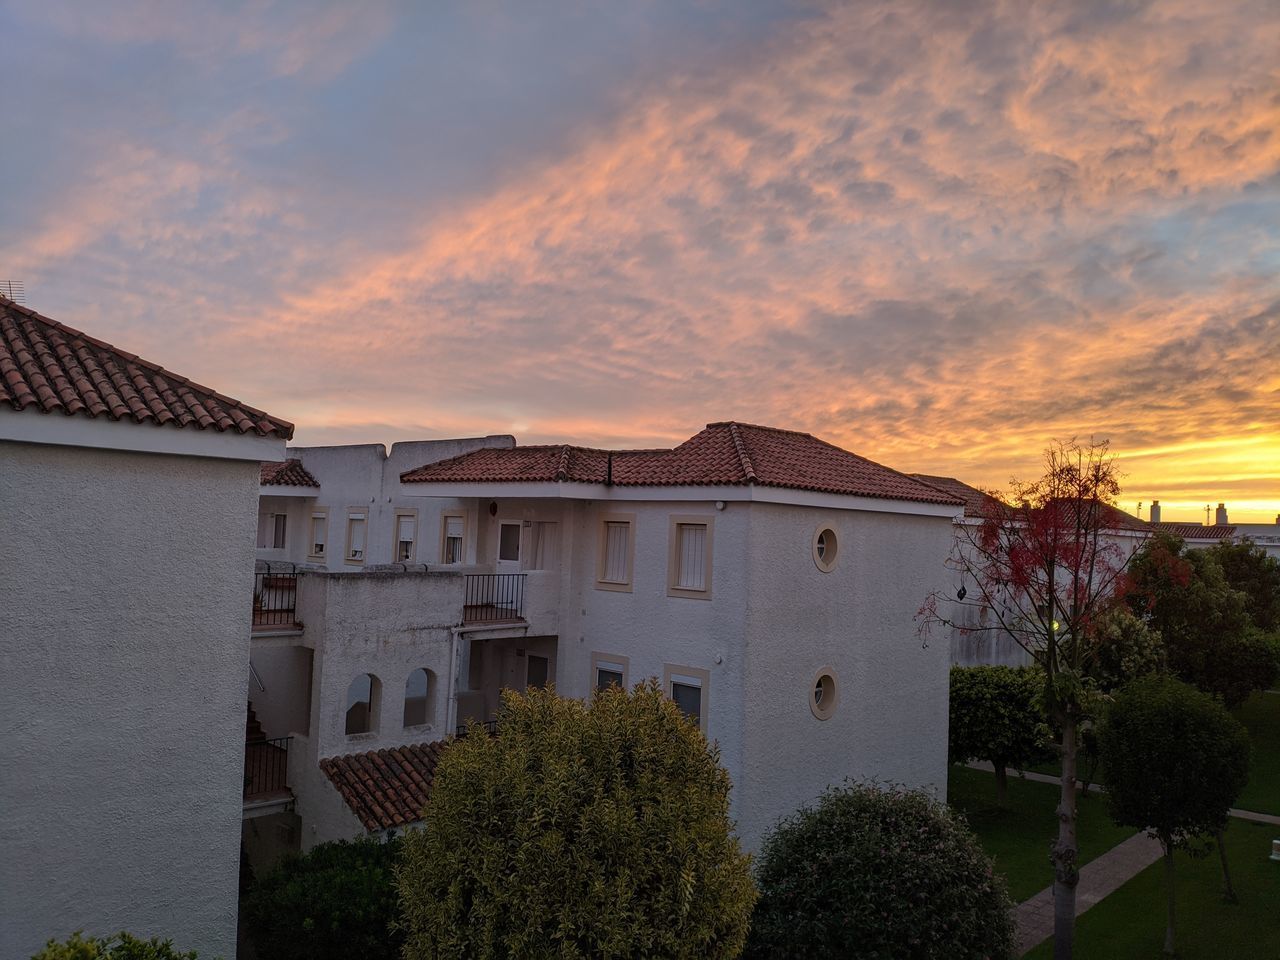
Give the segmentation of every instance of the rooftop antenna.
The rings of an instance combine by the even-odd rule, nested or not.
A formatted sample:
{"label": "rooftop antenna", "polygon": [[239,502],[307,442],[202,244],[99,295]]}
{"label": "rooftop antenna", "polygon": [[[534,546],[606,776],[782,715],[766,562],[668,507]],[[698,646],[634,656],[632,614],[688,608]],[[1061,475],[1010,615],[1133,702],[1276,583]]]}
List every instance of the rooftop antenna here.
{"label": "rooftop antenna", "polygon": [[1137,510],[1136,515],[1140,520],[1142,516],[1143,505],[1143,501],[1139,501],[1137,504]]}
{"label": "rooftop antenna", "polygon": [[1209,525],[1210,516],[1210,512],[1211,508],[1209,504],[1206,504],[1205,509],[1205,526]]}
{"label": "rooftop antenna", "polygon": [[23,281],[19,280],[0,280],[0,294],[17,303],[25,303],[25,293]]}

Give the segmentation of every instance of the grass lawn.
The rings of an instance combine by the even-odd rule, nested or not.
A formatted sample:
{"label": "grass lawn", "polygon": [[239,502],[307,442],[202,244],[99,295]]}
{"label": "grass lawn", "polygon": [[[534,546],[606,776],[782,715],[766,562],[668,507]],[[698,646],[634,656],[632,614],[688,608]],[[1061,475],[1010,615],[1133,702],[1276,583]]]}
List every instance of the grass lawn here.
{"label": "grass lawn", "polygon": [[[1198,860],[1180,852],[1175,858],[1176,946],[1180,960],[1221,960],[1225,958],[1277,957],[1280,953],[1280,865],[1269,860],[1271,838],[1280,834],[1280,828],[1233,819],[1226,835],[1229,864],[1240,903],[1232,906],[1221,901],[1221,873],[1216,849],[1207,857]],[[1160,960],[1165,927],[1164,865],[1162,861],[1154,864],[1076,920],[1076,955],[1096,960]],[[1052,955],[1052,941],[1047,941],[1027,955],[1028,960],[1048,960]]]}
{"label": "grass lawn", "polygon": [[1248,727],[1253,749],[1249,782],[1236,803],[1237,807],[1252,811],[1280,815],[1280,693],[1255,693],[1234,715]]}
{"label": "grass lawn", "polygon": [[[993,858],[997,871],[1005,875],[1013,900],[1021,902],[1052,883],[1052,869],[1049,862],[1049,849],[1057,831],[1056,810],[1058,789],[1055,785],[1027,781],[1011,774],[1008,786],[1008,808],[1002,809],[995,804],[995,779],[993,774],[953,764],[949,770],[948,803],[965,815],[987,853]],[[1093,859],[1133,834],[1132,830],[1115,826],[1108,817],[1102,797],[1091,796],[1080,799],[1078,831],[1081,864]]]}

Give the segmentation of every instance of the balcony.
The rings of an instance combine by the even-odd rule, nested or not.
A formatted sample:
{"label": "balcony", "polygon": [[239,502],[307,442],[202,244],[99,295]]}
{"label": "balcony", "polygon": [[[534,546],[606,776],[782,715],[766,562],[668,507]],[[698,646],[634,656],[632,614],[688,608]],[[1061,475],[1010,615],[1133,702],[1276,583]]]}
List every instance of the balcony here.
{"label": "balcony", "polygon": [[273,570],[269,563],[259,562],[255,567],[252,624],[254,632],[270,632],[302,629],[296,618],[297,589],[299,576],[291,567],[287,570]]}
{"label": "balcony", "polygon": [[466,574],[465,579],[463,622],[468,625],[494,623],[518,622],[524,620],[525,574]]}
{"label": "balcony", "polygon": [[273,739],[249,740],[245,746],[245,759],[243,797],[245,816],[262,815],[286,808],[293,802],[293,795],[287,783],[288,753],[291,736]]}

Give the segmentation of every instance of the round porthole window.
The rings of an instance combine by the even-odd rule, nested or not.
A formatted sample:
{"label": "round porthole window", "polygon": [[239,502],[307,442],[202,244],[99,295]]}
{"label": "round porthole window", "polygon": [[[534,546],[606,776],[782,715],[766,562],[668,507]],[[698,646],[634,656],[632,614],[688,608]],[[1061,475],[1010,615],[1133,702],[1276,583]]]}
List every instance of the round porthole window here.
{"label": "round porthole window", "polygon": [[822,572],[829,572],[833,569],[837,561],[839,546],[835,531],[829,527],[820,527],[815,533],[812,544],[813,558],[816,565]]}
{"label": "round porthole window", "polygon": [[811,689],[810,705],[813,715],[820,720],[827,720],[834,714],[838,700],[838,686],[834,670],[829,667],[824,667],[816,673]]}

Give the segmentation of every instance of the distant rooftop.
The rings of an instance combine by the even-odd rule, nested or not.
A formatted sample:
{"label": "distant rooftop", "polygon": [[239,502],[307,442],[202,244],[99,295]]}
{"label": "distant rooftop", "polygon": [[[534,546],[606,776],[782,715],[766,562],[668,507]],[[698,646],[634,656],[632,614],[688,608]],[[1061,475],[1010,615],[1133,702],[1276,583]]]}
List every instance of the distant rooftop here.
{"label": "distant rooftop", "polygon": [[296,458],[292,458],[279,462],[265,462],[261,465],[260,474],[260,485],[266,486],[275,485],[319,488],[320,484],[310,472],[303,467],[301,460]]}
{"label": "distant rooftop", "polygon": [[752,485],[959,506],[961,498],[802,432],[735,422],[717,422],[672,449],[607,450],[568,445],[545,445],[479,450],[405,472],[400,479],[406,483],[468,483],[575,482],[624,486],[729,486]]}
{"label": "distant rooftop", "polygon": [[33,412],[288,439],[293,435],[293,425],[217,392],[105,342],[46,317],[0,295],[0,402],[19,412]]}
{"label": "distant rooftop", "polygon": [[320,768],[365,827],[370,831],[403,826],[419,821],[433,784],[435,768],[448,746],[447,740],[327,758],[320,761]]}
{"label": "distant rooftop", "polygon": [[1233,525],[1216,525],[1208,526],[1194,523],[1161,522],[1148,525],[1156,532],[1167,533],[1185,540],[1213,540],[1232,539],[1236,536],[1237,528]]}

